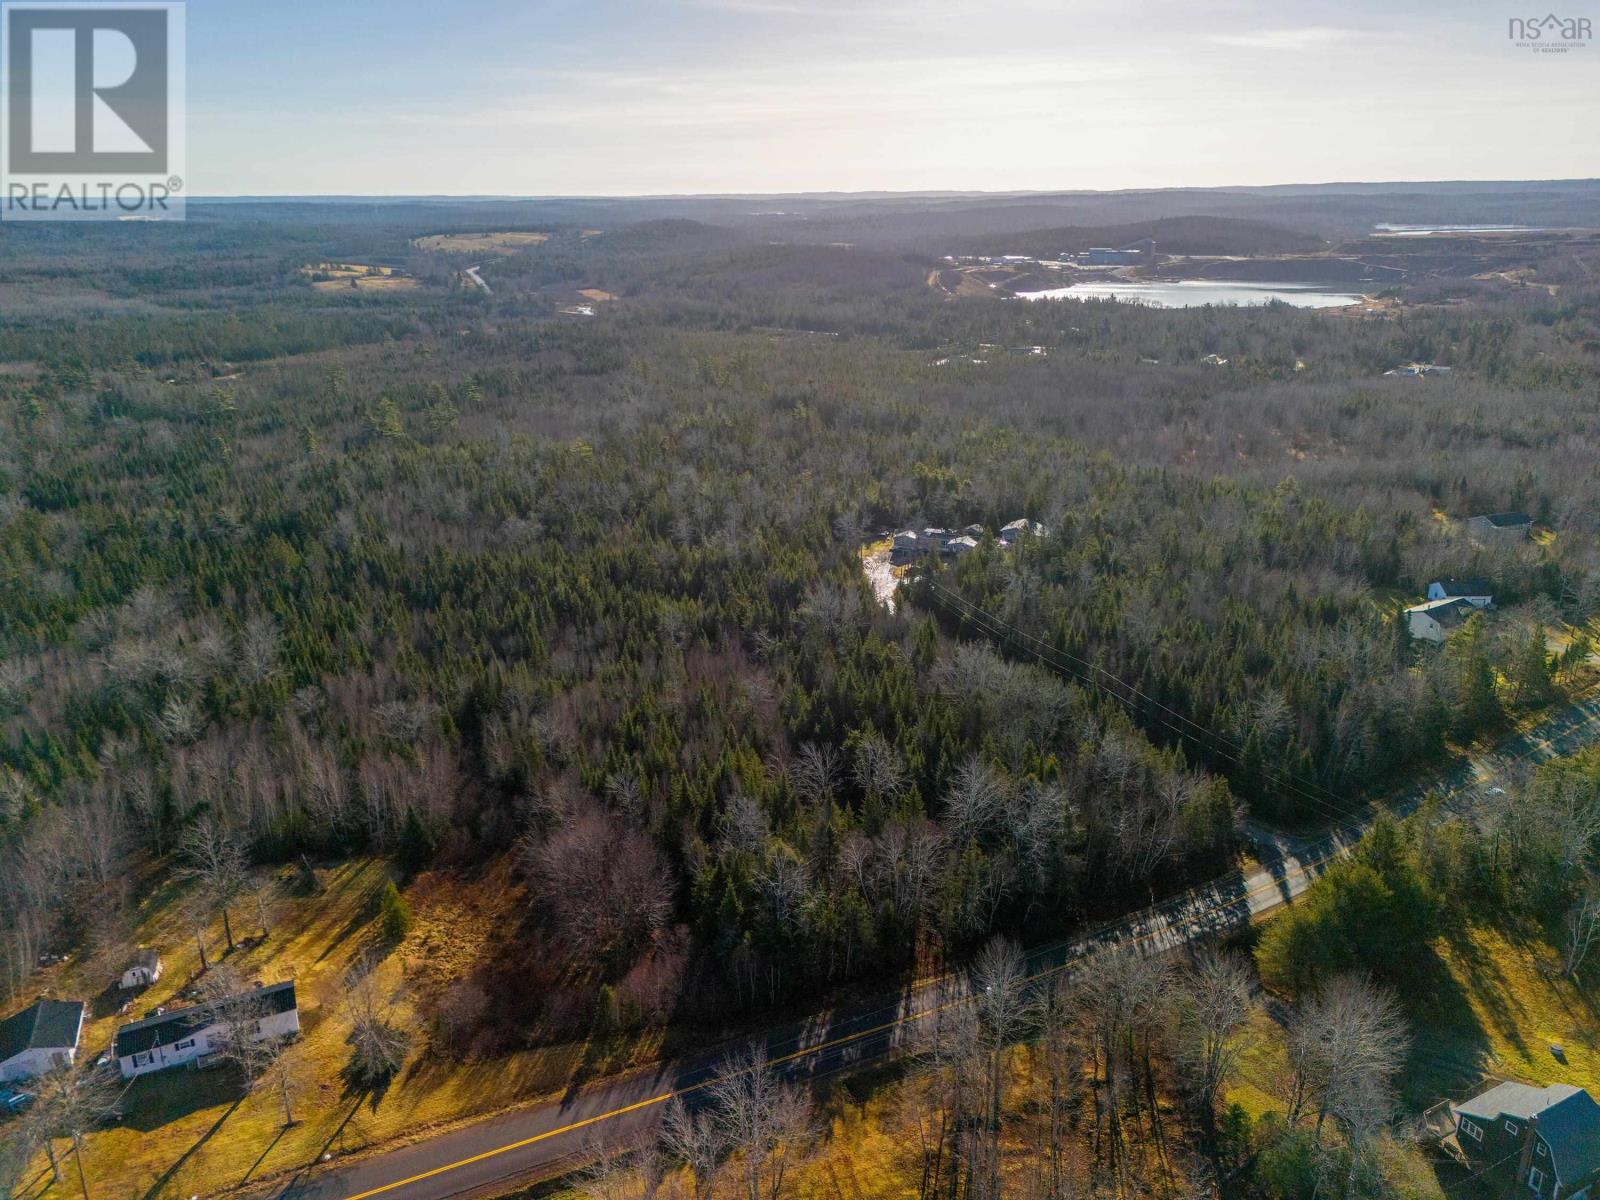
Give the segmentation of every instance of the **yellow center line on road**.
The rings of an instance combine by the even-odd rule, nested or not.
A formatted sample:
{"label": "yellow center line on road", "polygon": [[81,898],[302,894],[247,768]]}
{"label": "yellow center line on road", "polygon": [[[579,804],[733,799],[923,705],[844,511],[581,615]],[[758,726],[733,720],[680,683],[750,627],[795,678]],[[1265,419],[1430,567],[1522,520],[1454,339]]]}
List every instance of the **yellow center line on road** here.
{"label": "yellow center line on road", "polygon": [[[472,1165],[532,1145],[644,1109],[704,1089],[721,1076],[674,1090],[522,1139],[386,1184],[343,1198],[347,1200],[364,1200]],[[882,1024],[797,1050],[770,1060],[771,1065],[779,1065],[846,1045],[936,1014],[961,1002],[954,1000],[900,1016]],[[1293,877],[1300,876],[1338,856],[1338,851],[1319,859],[1299,864],[1280,879],[1274,878],[1227,901],[1225,908],[1249,900],[1262,893],[1280,889]],[[1174,922],[1161,929],[1152,930],[1128,939],[1125,944],[1140,945],[1176,927]],[[1067,969],[1070,962],[1046,969],[1028,977],[1030,983]]]}
{"label": "yellow center line on road", "polygon": [[603,1113],[438,1167],[345,1198],[345,1200],[362,1200],[459,1169],[545,1140],[658,1104],[671,1099],[674,1093],[668,1092],[630,1105]]}
{"label": "yellow center line on road", "polygon": [[[525,1147],[702,1090],[723,1076],[716,1076],[683,1088],[668,1092],[450,1163],[343,1199],[364,1200]],[[886,1023],[798,1050],[770,1060],[773,1066],[836,1048],[936,1014],[961,1001],[954,1000],[894,1018]],[[1221,911],[1264,893],[1284,888],[1292,878],[1309,876],[1309,872],[1349,852],[1348,846],[1337,846],[1317,859],[1298,861],[1295,867],[1222,903],[1207,906],[1207,912]],[[1531,747],[1510,760],[1517,763],[1551,746],[1555,738],[1591,724],[1600,713],[1587,716],[1571,728],[1538,738],[1531,731],[1524,736],[1535,741]],[[1122,944],[1141,945],[1184,924],[1173,916],[1161,927],[1126,939]],[[1202,893],[1208,888],[1199,886],[1148,911],[1155,913]],[[1075,959],[1027,976],[1027,982],[1033,982],[1067,969]],[[1454,789],[1452,795],[1467,791],[1466,787]],[[919,986],[934,986],[936,979]]]}

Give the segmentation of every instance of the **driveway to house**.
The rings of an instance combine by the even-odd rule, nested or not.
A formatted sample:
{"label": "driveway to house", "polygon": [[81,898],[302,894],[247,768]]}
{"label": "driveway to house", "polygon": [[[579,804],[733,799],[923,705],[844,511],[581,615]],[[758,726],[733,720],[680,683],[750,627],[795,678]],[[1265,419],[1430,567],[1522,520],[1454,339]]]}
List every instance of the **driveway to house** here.
{"label": "driveway to house", "polygon": [[[725,1051],[710,1051],[673,1063],[576,1085],[562,1097],[510,1111],[405,1146],[348,1162],[318,1163],[258,1194],[288,1200],[437,1200],[469,1194],[489,1195],[561,1172],[582,1161],[597,1141],[620,1143],[652,1131],[675,1095],[693,1104],[717,1076]],[[1240,927],[1291,902],[1333,861],[1349,852],[1370,820],[1352,822],[1321,837],[1294,837],[1253,826],[1260,866],[1234,873],[1068,941],[1036,949],[1028,955],[1029,976],[1035,980],[1075,970],[1091,956],[1113,948],[1133,948],[1145,954],[1168,952]],[[930,1016],[952,1001],[948,980],[931,980],[870,1002],[843,1007],[770,1029],[762,1038],[771,1061],[796,1078],[820,1078],[884,1058],[912,1044]],[[1452,808],[1469,809],[1537,762],[1574,751],[1600,738],[1600,695],[1577,704],[1402,794],[1387,806],[1391,812],[1410,813],[1430,793],[1441,793]]]}

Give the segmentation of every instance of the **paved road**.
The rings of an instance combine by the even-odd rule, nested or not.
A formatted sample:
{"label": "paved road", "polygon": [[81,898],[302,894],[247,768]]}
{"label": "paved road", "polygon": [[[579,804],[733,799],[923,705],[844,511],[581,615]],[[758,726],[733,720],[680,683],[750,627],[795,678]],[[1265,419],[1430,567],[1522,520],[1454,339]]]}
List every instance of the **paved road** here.
{"label": "paved road", "polygon": [[[507,1187],[515,1181],[546,1176],[581,1158],[597,1137],[618,1141],[651,1130],[675,1094],[692,1101],[715,1076],[721,1055],[710,1053],[682,1062],[594,1082],[563,1098],[524,1108],[355,1162],[318,1164],[267,1193],[281,1200],[431,1200]],[[1030,975],[1037,979],[1065,970],[1110,947],[1134,947],[1147,954],[1168,951],[1238,927],[1289,902],[1359,839],[1364,822],[1355,822],[1314,840],[1253,830],[1264,865],[1248,873],[1236,873],[1073,940],[1038,949],[1029,955]],[[838,1072],[902,1049],[948,995],[942,981],[931,981],[874,1002],[826,1013],[769,1032],[765,1041],[770,1059],[797,1076],[816,1077]],[[1443,791],[1452,806],[1469,807],[1534,762],[1576,750],[1600,737],[1600,696],[1567,709],[1535,728],[1397,798],[1390,809],[1410,812],[1428,791]]]}

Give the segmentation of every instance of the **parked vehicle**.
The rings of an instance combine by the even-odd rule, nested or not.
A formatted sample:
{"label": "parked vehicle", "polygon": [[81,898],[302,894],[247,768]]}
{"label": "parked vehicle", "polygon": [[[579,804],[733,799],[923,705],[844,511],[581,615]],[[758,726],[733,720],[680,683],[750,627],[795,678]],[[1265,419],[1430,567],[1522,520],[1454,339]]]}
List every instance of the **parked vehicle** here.
{"label": "parked vehicle", "polygon": [[0,1114],[9,1115],[20,1113],[34,1101],[34,1095],[6,1085],[0,1085]]}

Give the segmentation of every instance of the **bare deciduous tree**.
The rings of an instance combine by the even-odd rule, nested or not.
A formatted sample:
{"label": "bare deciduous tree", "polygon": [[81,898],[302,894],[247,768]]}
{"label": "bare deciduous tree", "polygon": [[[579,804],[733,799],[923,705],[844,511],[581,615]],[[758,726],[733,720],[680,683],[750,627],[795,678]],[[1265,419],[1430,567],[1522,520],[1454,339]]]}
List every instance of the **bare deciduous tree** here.
{"label": "bare deciduous tree", "polygon": [[221,914],[229,952],[235,949],[229,912],[229,906],[247,890],[250,880],[248,862],[241,839],[214,816],[207,815],[196,824],[189,837],[184,851],[185,865],[183,875],[194,883],[209,906]]}
{"label": "bare deciduous tree", "polygon": [[972,987],[989,1066],[988,1163],[990,1168],[989,1195],[999,1197],[999,1143],[1003,1109],[1005,1056],[1010,1047],[1020,1039],[1029,1013],[1025,995],[1026,979],[1025,961],[1019,946],[1009,938],[997,937],[990,940],[980,952],[974,965]]}
{"label": "bare deciduous tree", "polygon": [[91,1200],[83,1159],[83,1137],[115,1113],[124,1089],[116,1075],[101,1070],[86,1056],[65,1067],[49,1072],[33,1081],[34,1102],[23,1123],[23,1142],[46,1147],[49,1152],[53,1171],[57,1170],[52,1143],[59,1138],[72,1142],[78,1178],[84,1200]]}
{"label": "bare deciduous tree", "polygon": [[791,778],[798,801],[809,806],[824,806],[835,797],[841,772],[840,757],[835,747],[826,744],[806,743],[797,753],[791,768]]}
{"label": "bare deciduous tree", "polygon": [[587,1154],[590,1164],[577,1180],[577,1189],[586,1200],[652,1200],[660,1190],[667,1165],[659,1147],[651,1140],[632,1146],[618,1147],[606,1138],[596,1138],[587,1143]]}
{"label": "bare deciduous tree", "polygon": [[1564,969],[1570,977],[1576,978],[1594,943],[1600,936],[1600,878],[1586,877],[1576,896],[1567,910],[1563,923],[1566,939],[1564,954]]}
{"label": "bare deciduous tree", "polygon": [[709,1110],[692,1111],[681,1097],[674,1097],[670,1103],[661,1127],[661,1141],[666,1152],[689,1169],[694,1191],[694,1200],[709,1200],[728,1148],[728,1137],[716,1114]]}
{"label": "bare deciduous tree", "polygon": [[642,832],[625,828],[615,816],[588,800],[562,822],[545,840],[529,839],[523,857],[530,874],[541,884],[542,897],[560,931],[579,952],[595,956],[632,954],[660,933],[670,916],[675,885],[671,869]]}
{"label": "bare deciduous tree", "polygon": [[294,1124],[289,1065],[285,1056],[286,1042],[265,1031],[262,1023],[275,1013],[259,989],[246,984],[230,966],[220,965],[206,975],[201,988],[203,1004],[209,1007],[217,1029],[211,1040],[211,1052],[237,1069],[247,1092],[253,1091],[270,1074],[278,1086],[287,1126]]}
{"label": "bare deciduous tree", "polygon": [[1047,1088],[1048,1158],[1043,1189],[1048,1200],[1063,1200],[1067,1193],[1063,1148],[1069,1114],[1081,1091],[1082,1071],[1082,1054],[1077,1037],[1078,1015],[1068,980],[1058,974],[1033,997],[1031,1020],[1038,1033],[1037,1052],[1043,1061]]}
{"label": "bare deciduous tree", "polygon": [[372,955],[362,955],[351,967],[345,977],[345,1000],[351,1023],[350,1040],[352,1051],[349,1069],[352,1077],[365,1086],[376,1085],[393,1077],[402,1067],[410,1042],[409,1036],[396,1019],[392,1002],[383,992],[376,975],[380,961]]}
{"label": "bare deciduous tree", "polygon": [[1316,1103],[1316,1127],[1320,1131],[1331,1108],[1343,1098],[1384,1086],[1403,1065],[1410,1048],[1410,1038],[1405,1018],[1395,997],[1363,975],[1349,974],[1335,977],[1299,1006],[1290,1025],[1288,1043],[1292,1073],[1290,1107],[1290,1120],[1297,1119],[1309,1103]]}
{"label": "bare deciduous tree", "polygon": [[1237,1062],[1240,1047],[1232,1042],[1235,1034],[1248,1017],[1251,1005],[1251,977],[1248,965],[1239,955],[1208,949],[1200,950],[1189,970],[1181,977],[1174,1001],[1178,1057],[1188,1076],[1198,1105],[1209,1120],[1216,1095]]}
{"label": "bare deciduous tree", "polygon": [[788,1171],[812,1133],[812,1103],[804,1087],[783,1079],[770,1063],[763,1047],[754,1046],[723,1060],[717,1077],[707,1089],[730,1151],[739,1156],[745,1200],[780,1200]]}

